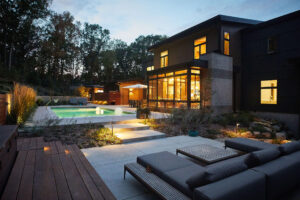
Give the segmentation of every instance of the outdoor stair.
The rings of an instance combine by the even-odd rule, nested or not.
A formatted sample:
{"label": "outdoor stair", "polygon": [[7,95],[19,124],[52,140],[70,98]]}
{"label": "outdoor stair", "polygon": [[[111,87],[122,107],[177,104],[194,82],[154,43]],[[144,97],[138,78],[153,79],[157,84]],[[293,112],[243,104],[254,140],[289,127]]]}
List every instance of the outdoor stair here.
{"label": "outdoor stair", "polygon": [[[158,131],[152,130],[148,127],[150,126],[139,123],[127,123],[123,124],[113,124],[113,132],[117,137],[121,139],[122,143],[128,143],[142,141],[156,139],[165,137],[165,134]],[[112,128],[111,124],[109,124],[104,126],[112,130]]]}
{"label": "outdoor stair", "polygon": [[105,125],[105,127],[111,129],[113,128],[113,132],[116,133],[132,131],[141,130],[147,130],[151,128],[147,125],[146,125],[139,123],[130,123],[128,124],[113,124],[113,126],[110,124]]}

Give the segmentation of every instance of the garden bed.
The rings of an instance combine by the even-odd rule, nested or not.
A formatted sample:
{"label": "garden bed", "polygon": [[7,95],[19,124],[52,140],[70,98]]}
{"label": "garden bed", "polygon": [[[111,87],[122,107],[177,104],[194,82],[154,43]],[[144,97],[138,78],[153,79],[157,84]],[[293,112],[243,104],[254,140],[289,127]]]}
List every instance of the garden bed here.
{"label": "garden bed", "polygon": [[86,148],[102,146],[112,144],[116,144],[121,143],[120,139],[113,135],[109,129],[105,128],[100,124],[88,124],[80,125],[72,124],[74,125],[55,126],[43,127],[42,129],[32,130],[28,132],[24,132],[20,134],[23,137],[43,136],[46,142],[53,141],[60,141],[65,144],[76,144],[80,148]]}

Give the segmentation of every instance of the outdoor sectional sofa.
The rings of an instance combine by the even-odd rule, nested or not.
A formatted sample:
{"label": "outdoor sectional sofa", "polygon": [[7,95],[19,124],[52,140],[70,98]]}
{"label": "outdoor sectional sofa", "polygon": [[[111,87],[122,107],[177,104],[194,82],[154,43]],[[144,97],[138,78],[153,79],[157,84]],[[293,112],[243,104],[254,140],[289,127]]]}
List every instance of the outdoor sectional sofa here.
{"label": "outdoor sectional sofa", "polygon": [[[205,166],[202,166],[182,157],[177,156],[169,152],[160,152],[137,157],[137,163],[145,168],[150,172],[172,186],[191,199],[198,200],[274,200],[278,199],[283,200],[288,199],[293,200],[300,199],[300,142],[292,142],[281,145],[265,145],[266,148],[249,153],[236,157]],[[247,139],[241,139],[248,147],[252,142],[252,146],[263,144],[250,141],[246,142]],[[134,176],[139,180],[144,183],[140,177]]]}

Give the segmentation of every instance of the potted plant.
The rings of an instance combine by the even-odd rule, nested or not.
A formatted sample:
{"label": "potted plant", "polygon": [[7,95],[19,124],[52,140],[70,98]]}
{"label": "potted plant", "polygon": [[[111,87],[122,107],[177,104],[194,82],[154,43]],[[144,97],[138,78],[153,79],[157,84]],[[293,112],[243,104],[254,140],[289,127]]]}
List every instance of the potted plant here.
{"label": "potted plant", "polygon": [[139,119],[148,119],[148,118],[150,114],[150,109],[148,108],[144,108],[138,107],[136,111],[136,118]]}

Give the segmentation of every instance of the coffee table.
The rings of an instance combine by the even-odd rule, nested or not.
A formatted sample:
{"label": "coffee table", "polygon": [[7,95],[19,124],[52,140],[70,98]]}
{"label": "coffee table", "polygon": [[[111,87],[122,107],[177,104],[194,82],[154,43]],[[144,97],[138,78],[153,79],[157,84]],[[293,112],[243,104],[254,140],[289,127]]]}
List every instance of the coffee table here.
{"label": "coffee table", "polygon": [[240,155],[237,152],[230,150],[217,147],[206,144],[199,144],[201,145],[189,146],[177,149],[176,150],[176,156],[179,153],[189,157],[203,162],[207,164],[215,163],[216,162],[230,158]]}

